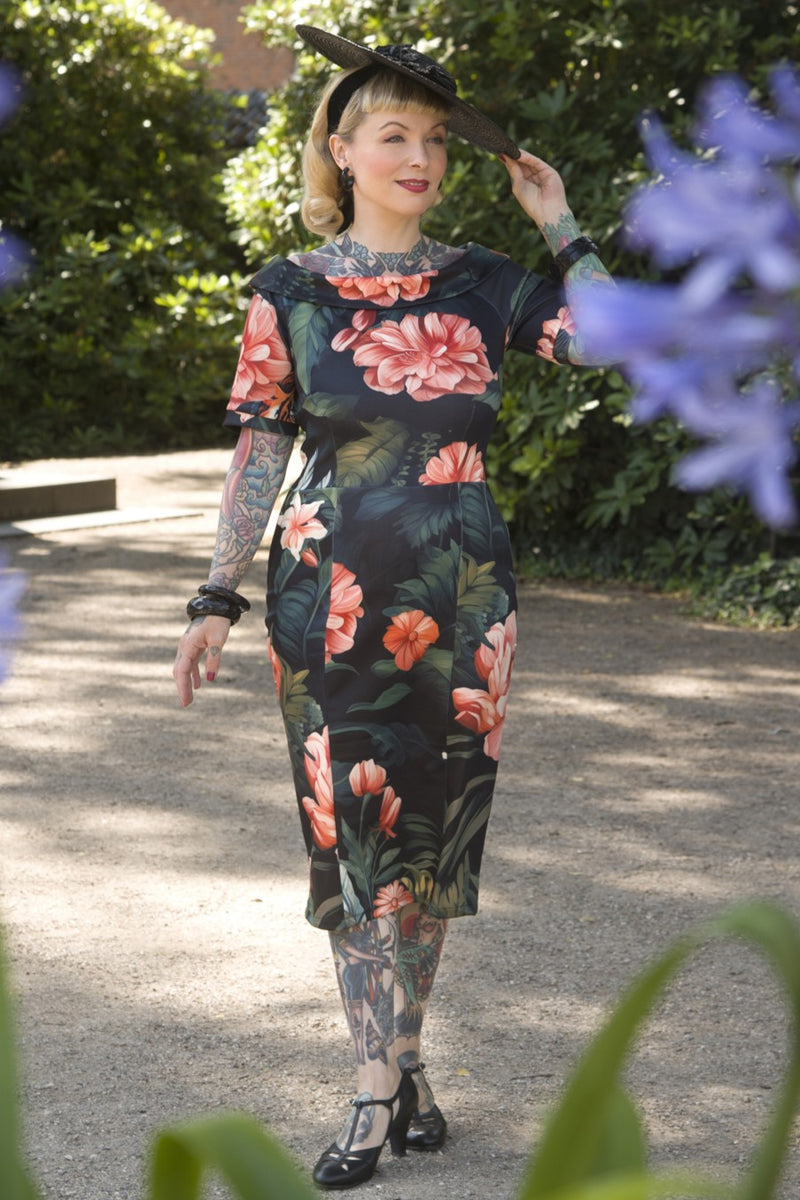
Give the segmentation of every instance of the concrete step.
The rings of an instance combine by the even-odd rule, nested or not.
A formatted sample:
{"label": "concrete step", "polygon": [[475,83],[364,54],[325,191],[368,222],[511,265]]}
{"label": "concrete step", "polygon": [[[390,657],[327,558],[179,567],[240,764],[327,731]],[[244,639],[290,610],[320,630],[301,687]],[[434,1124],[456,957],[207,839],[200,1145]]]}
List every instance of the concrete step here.
{"label": "concrete step", "polygon": [[111,510],[116,509],[116,479],[112,477],[89,477],[69,479],[49,478],[24,472],[9,472],[0,477],[0,523]]}

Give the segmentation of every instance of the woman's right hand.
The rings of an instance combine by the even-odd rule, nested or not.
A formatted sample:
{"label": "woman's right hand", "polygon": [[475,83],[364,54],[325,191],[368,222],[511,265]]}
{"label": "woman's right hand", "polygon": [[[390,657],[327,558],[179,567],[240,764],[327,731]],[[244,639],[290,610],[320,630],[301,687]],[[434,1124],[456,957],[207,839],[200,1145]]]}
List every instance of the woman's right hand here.
{"label": "woman's right hand", "polygon": [[179,640],[173,673],[181,705],[185,707],[192,703],[195,690],[201,686],[200,664],[205,655],[205,677],[208,682],[213,682],[219,671],[222,650],[231,628],[231,622],[225,617],[210,615],[194,618]]}

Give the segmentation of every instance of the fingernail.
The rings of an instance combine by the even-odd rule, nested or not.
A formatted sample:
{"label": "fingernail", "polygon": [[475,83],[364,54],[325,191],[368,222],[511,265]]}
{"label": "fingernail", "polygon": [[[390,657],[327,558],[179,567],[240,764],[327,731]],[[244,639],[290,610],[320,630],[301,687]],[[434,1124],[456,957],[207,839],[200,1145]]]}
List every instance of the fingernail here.
{"label": "fingernail", "polygon": [[207,682],[214,682],[216,676],[216,672],[207,672],[206,676]]}

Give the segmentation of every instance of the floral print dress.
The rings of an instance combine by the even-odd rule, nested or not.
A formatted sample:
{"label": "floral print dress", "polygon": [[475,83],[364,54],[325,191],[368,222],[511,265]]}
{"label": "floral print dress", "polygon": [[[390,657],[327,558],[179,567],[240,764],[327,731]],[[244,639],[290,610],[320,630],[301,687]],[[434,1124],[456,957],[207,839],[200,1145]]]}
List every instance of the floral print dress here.
{"label": "floral print dress", "polygon": [[509,535],[485,482],[484,458],[500,404],[503,354],[508,347],[556,360],[570,329],[561,288],[479,245],[468,244],[435,269],[402,275],[326,275],[287,259],[274,259],[257,274],[226,424],[304,436],[305,470],[286,495],[269,558],[267,610],[270,655],[284,720],[310,870],[309,921],[324,929],[345,929],[417,901],[433,915],[447,918],[476,913],[481,858],[497,770],[516,640],[515,587]]}

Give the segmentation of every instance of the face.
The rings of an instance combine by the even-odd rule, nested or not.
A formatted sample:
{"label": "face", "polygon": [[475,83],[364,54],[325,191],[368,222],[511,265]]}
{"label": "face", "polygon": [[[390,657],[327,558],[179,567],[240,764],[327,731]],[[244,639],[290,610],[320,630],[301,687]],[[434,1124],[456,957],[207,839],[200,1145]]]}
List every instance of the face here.
{"label": "face", "polygon": [[389,213],[406,218],[421,215],[436,202],[439,187],[447,165],[446,124],[434,114],[384,110],[365,115],[348,142],[335,134],[331,136],[331,149],[338,166],[349,166],[355,180],[353,195],[357,216],[366,216],[370,210],[377,215]]}

